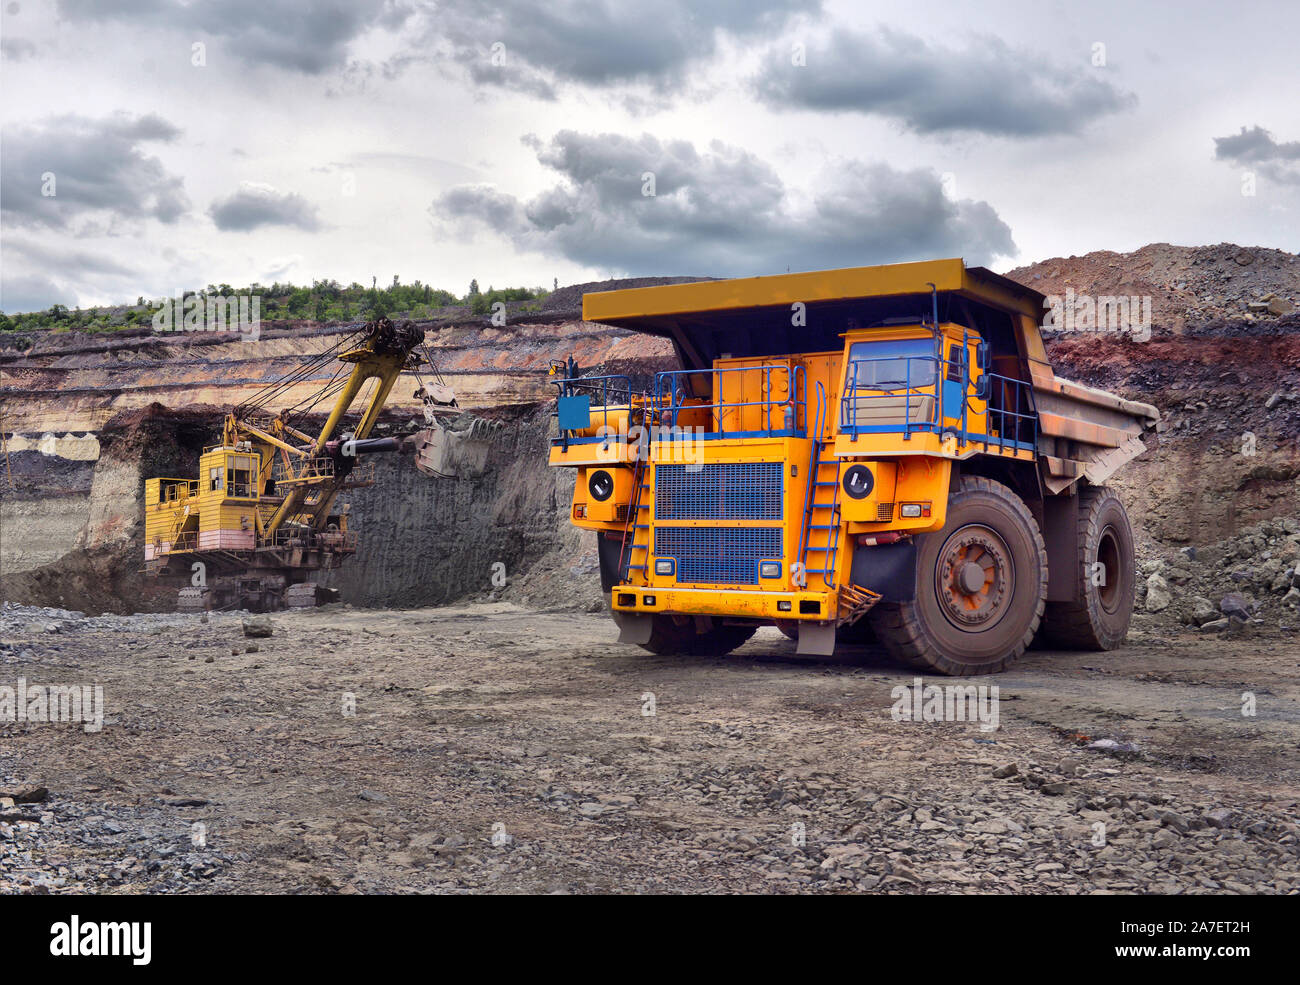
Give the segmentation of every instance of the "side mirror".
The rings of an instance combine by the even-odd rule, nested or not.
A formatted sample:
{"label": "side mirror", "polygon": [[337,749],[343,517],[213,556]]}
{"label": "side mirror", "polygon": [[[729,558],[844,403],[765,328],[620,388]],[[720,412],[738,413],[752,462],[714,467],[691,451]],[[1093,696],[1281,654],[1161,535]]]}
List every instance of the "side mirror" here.
{"label": "side mirror", "polygon": [[991,361],[987,342],[980,341],[976,346],[976,361],[981,373],[975,389],[975,395],[978,399],[987,400],[989,393],[991,381],[989,375]]}

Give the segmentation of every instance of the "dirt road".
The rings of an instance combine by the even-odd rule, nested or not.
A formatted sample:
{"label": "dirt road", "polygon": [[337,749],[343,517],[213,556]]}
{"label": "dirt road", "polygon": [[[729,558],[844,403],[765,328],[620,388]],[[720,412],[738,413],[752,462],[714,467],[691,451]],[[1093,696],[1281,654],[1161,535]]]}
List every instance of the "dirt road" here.
{"label": "dirt road", "polygon": [[[997,723],[896,721],[890,709],[911,703],[913,676],[866,649],[836,663],[795,659],[791,642],[769,629],[727,659],[666,659],[613,643],[613,625],[602,615],[528,611],[500,604],[387,612],[339,607],[273,616],[274,636],[247,640],[238,615],[65,618],[37,609],[5,609],[0,685],[102,684],[106,713],[101,731],[31,721],[0,724],[0,796],[39,786],[26,803],[0,800],[0,892],[700,892],[1299,892],[1300,646],[1278,642],[1142,635],[1112,654],[1031,651],[1010,674],[959,683],[998,686]],[[1099,738],[1116,740],[1110,753],[1085,748]]]}

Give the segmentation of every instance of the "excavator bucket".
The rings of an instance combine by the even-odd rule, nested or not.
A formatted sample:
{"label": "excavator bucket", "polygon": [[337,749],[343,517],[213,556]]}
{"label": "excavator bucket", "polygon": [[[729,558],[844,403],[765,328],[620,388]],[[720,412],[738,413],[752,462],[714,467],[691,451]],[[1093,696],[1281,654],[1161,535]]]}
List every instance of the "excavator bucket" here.
{"label": "excavator bucket", "polygon": [[437,414],[449,412],[460,415],[454,392],[444,384],[424,380],[413,395],[422,400],[424,417],[429,426],[413,435],[416,468],[423,474],[435,477],[467,477],[483,473],[486,466],[489,446],[501,427],[501,423],[461,415],[454,418],[455,427],[445,428]]}
{"label": "excavator bucket", "polygon": [[449,430],[436,420],[431,422],[431,426],[414,434],[416,468],[423,474],[443,478],[469,477],[480,474],[485,470],[490,445],[499,427],[496,423],[474,418],[468,427],[461,430]]}

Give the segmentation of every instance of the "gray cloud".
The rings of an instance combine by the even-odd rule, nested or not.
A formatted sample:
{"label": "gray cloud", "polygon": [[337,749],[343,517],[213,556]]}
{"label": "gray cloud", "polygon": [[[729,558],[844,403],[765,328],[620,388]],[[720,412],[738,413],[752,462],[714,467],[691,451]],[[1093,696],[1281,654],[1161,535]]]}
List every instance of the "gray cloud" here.
{"label": "gray cloud", "polygon": [[30,238],[6,235],[3,246],[3,263],[5,275],[0,283],[0,310],[10,313],[47,309],[54,303],[71,305],[81,293],[102,294],[96,287],[106,287],[111,294],[129,292],[138,281],[139,271],[104,253],[64,246],[54,237]]}
{"label": "gray cloud", "polygon": [[3,58],[17,62],[33,56],[36,52],[36,45],[30,41],[22,38],[6,37],[0,40],[0,54]]}
{"label": "gray cloud", "polygon": [[9,236],[4,247],[8,263],[16,256],[24,266],[56,273],[61,276],[80,279],[87,275],[135,276],[138,272],[113,258],[100,253],[76,249],[65,249],[43,242]]}
{"label": "gray cloud", "polygon": [[50,278],[37,274],[19,274],[17,275],[6,275],[0,283],[0,311],[10,314],[46,310],[56,303],[67,303],[68,292],[53,282]]}
{"label": "gray cloud", "polygon": [[411,12],[409,5],[389,0],[278,0],[272,4],[259,0],[205,0],[199,3],[163,0],[59,0],[59,12],[66,20],[88,22],[120,22],[136,28],[152,27],[187,32],[193,40],[222,39],[230,56],[248,64],[262,64],[315,75],[338,68],[347,63],[349,44],[372,27],[398,27],[407,20]]}
{"label": "gray cloud", "polygon": [[283,193],[268,185],[243,183],[238,190],[225,198],[214,201],[208,211],[216,226],[223,231],[248,231],[264,226],[282,226],[317,232],[321,227],[317,207],[297,193]]}
{"label": "gray cloud", "polygon": [[[541,6],[530,0],[443,0],[428,21],[429,41],[445,46],[476,85],[501,87],[551,99],[560,82],[600,87],[650,81],[665,89],[680,86],[690,63],[715,54],[722,36],[745,38],[779,29],[796,13],[820,11],[822,0],[735,0],[706,4],[677,0],[661,0],[655,3],[592,3],[587,0],[554,0]],[[505,48],[492,50],[498,42]]]}
{"label": "gray cloud", "polygon": [[1268,177],[1281,183],[1300,184],[1300,141],[1280,143],[1275,140],[1270,132],[1257,125],[1250,128],[1242,127],[1239,134],[1214,139],[1216,159],[1227,161],[1239,166],[1252,166]]}
{"label": "gray cloud", "polygon": [[1136,100],[1084,65],[1069,70],[1032,51],[1012,49],[999,39],[988,37],[960,50],[934,46],[915,36],[884,28],[872,33],[837,30],[824,41],[807,45],[804,65],[794,65],[792,46],[773,46],[753,83],[759,97],[775,108],[874,114],[897,120],[909,129],[922,134],[973,132],[999,136],[1024,137],[1077,133],[1093,120],[1129,107]]}
{"label": "gray cloud", "polygon": [[[137,220],[151,217],[170,224],[190,207],[181,178],[166,171],[159,159],[145,154],[142,144],[172,142],[181,131],[157,115],[135,117],[119,114],[98,120],[72,115],[52,118],[39,123],[4,128],[4,155],[0,170],[0,188],[4,221],[14,226],[40,226],[65,229],[73,219]],[[53,175],[52,195],[42,194],[49,184],[46,174]]]}
{"label": "gray cloud", "polygon": [[[494,230],[519,248],[563,257],[601,270],[636,275],[679,273],[749,275],[956,255],[981,263],[1017,252],[1008,227],[988,203],[946,198],[938,174],[925,169],[898,171],[885,164],[850,161],[828,166],[812,185],[817,189],[810,205],[799,205],[769,164],[747,152],[715,142],[703,153],[686,141],[662,142],[653,136],[589,135],[564,130],[546,144],[531,141],[541,162],[560,174],[564,181],[526,202],[487,186],[458,186],[436,199],[429,210],[435,219],[461,231]],[[654,197],[642,195],[646,172],[654,173]]]}

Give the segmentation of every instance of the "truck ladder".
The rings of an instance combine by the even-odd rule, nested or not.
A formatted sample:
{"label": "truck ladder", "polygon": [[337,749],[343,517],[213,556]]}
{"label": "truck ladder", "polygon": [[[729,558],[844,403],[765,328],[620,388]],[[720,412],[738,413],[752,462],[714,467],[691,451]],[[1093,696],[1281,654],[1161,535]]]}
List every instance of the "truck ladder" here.
{"label": "truck ladder", "polygon": [[649,488],[645,480],[646,466],[644,459],[639,454],[633,477],[633,494],[624,532],[620,553],[619,574],[622,582],[631,583],[630,571],[637,570],[642,572],[642,583],[648,583],[649,537],[650,525],[648,515],[643,518],[643,511],[650,511],[650,504],[642,502],[642,492]]}
{"label": "truck ladder", "polygon": [[839,500],[839,462],[836,458],[823,459],[825,448],[832,443],[822,440],[826,411],[825,390],[819,381],[817,385],[818,400],[809,467],[808,489],[800,541],[799,559],[804,565],[806,575],[820,574],[826,587],[835,588],[834,576],[839,544],[840,515]]}

